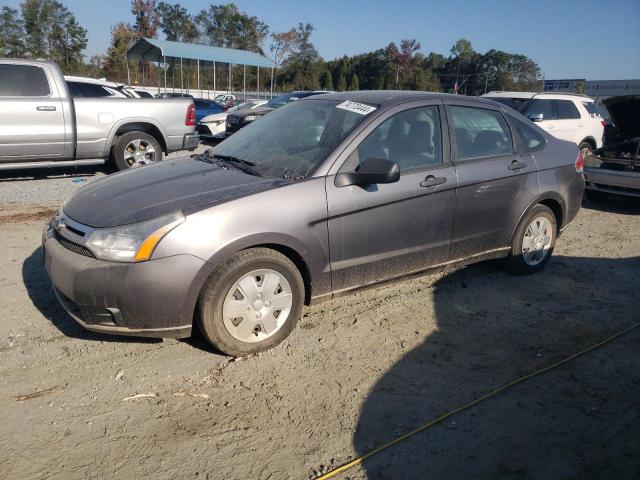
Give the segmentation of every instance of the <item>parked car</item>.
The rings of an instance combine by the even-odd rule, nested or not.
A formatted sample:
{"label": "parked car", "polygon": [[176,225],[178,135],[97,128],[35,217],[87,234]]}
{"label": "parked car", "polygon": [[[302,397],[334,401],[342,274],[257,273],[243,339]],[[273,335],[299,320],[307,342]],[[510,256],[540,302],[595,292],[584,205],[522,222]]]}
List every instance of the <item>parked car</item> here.
{"label": "parked car", "polygon": [[194,101],[196,112],[196,122],[200,121],[205,117],[209,115],[225,112],[225,108],[218,103],[214,101],[200,98],[195,98]]}
{"label": "parked car", "polygon": [[45,266],[61,304],[77,322],[92,331],[121,334],[183,337],[191,334],[194,323],[214,346],[231,355],[245,355],[264,350],[281,342],[294,328],[304,304],[433,267],[504,257],[511,270],[522,275],[537,272],[548,262],[558,236],[579,212],[584,189],[581,154],[573,143],[556,139],[511,109],[483,99],[431,93],[362,91],[330,94],[306,98],[278,109],[201,155],[169,161],[101,179],[80,189],[46,226],[43,239]]}
{"label": "parked car", "polygon": [[276,97],[260,107],[249,111],[239,111],[227,116],[226,122],[225,135],[228,136],[255,120],[260,118],[278,108],[294,101],[311,96],[328,93],[327,91],[296,91]]}
{"label": "parked car", "polygon": [[576,143],[585,155],[589,152],[602,146],[604,127],[606,123],[596,102],[588,96],[570,93],[550,92],[535,93],[531,92],[491,92],[482,96],[487,97],[513,107],[554,136],[558,138]]}
{"label": "parked car", "polygon": [[605,127],[604,147],[594,151],[585,157],[585,169],[586,191],[587,196],[591,198],[603,198],[611,194],[640,197],[640,96],[625,96],[611,97],[603,101],[603,105],[607,108],[612,122]]}
{"label": "parked car", "polygon": [[216,138],[224,138],[225,134],[225,122],[228,115],[234,112],[239,111],[254,109],[267,103],[267,100],[251,100],[235,106],[226,111],[220,113],[208,115],[200,120],[197,124],[196,131],[202,136],[210,136]]}
{"label": "parked car", "polygon": [[168,98],[166,99],[173,98],[194,98],[192,95],[184,93],[168,92],[164,92],[157,95],[156,94],[156,98]]}
{"label": "parked car", "polygon": [[137,94],[139,98],[154,98],[154,96],[150,93],[144,90],[139,90],[135,89],[137,90],[133,90],[135,94]]}
{"label": "parked car", "polygon": [[195,129],[195,109],[192,100],[185,99],[140,101],[132,98],[104,98],[72,97],[66,82],[58,66],[50,62],[10,59],[0,59],[0,169],[64,166],[104,163],[110,159],[119,170],[156,162],[162,159],[162,154],[184,149],[193,150],[200,144]]}
{"label": "parked car", "polygon": [[73,98],[87,97],[92,98],[110,97],[115,98],[140,98],[125,86],[126,85],[99,79],[95,79],[87,77],[67,76],[63,76],[66,82],[70,93]]}

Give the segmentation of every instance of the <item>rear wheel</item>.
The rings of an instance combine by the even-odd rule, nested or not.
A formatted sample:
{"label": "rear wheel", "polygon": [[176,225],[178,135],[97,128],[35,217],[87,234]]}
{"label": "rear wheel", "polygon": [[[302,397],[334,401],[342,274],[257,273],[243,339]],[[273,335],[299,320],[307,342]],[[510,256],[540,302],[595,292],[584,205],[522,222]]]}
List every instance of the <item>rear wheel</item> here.
{"label": "rear wheel", "polygon": [[118,170],[138,167],[159,162],[163,155],[161,146],[157,140],[152,136],[144,132],[135,131],[123,134],[119,137],[114,146],[113,156],[115,165]]}
{"label": "rear wheel", "polygon": [[547,207],[543,205],[536,205],[525,217],[519,226],[513,239],[511,252],[507,260],[507,264],[511,271],[518,274],[529,274],[538,272],[544,267],[551,257],[555,244],[557,233],[557,223],[554,213]]}
{"label": "rear wheel", "polygon": [[218,267],[211,276],[201,296],[199,325],[203,334],[211,344],[223,352],[233,356],[242,356],[266,350],[278,344],[290,334],[299,319],[304,300],[304,284],[298,269],[287,257],[276,251],[265,248],[255,248],[240,252]]}

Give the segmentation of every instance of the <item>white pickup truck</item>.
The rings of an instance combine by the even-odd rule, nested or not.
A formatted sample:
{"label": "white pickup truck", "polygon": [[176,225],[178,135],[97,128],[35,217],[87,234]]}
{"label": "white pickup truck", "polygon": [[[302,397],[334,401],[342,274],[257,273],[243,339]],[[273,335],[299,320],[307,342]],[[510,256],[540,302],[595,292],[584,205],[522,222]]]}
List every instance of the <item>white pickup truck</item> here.
{"label": "white pickup truck", "polygon": [[45,167],[99,164],[111,161],[120,170],[157,162],[166,154],[180,150],[194,150],[199,144],[198,136],[195,132],[195,107],[192,99],[74,98],[70,94],[67,84],[58,66],[50,62],[12,59],[0,59],[0,170]]}

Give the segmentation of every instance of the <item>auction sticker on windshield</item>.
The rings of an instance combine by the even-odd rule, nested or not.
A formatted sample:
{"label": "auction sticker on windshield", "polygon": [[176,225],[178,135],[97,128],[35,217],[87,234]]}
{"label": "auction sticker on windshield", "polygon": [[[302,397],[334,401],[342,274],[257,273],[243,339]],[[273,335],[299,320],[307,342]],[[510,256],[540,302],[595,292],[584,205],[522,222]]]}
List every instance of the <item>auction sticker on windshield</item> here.
{"label": "auction sticker on windshield", "polygon": [[346,101],[336,106],[337,108],[353,112],[362,115],[367,115],[377,109],[369,105],[357,102],[350,101]]}

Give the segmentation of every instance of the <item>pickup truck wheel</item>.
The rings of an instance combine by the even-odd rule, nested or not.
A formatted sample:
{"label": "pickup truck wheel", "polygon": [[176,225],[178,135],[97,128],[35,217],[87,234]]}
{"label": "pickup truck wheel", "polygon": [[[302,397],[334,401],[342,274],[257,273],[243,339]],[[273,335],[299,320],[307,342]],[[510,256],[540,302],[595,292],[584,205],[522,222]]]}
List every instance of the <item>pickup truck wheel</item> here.
{"label": "pickup truck wheel", "polygon": [[514,236],[510,256],[506,259],[508,268],[514,273],[523,275],[535,273],[542,270],[551,257],[555,244],[557,233],[557,225],[555,215],[548,207],[538,204],[523,218]]}
{"label": "pickup truck wheel", "polygon": [[287,257],[277,251],[265,248],[254,248],[239,252],[221,265],[213,272],[201,295],[199,305],[199,327],[205,337],[212,345],[228,355],[243,356],[266,350],[278,344],[288,336],[295,326],[300,316],[305,296],[304,284],[299,270]]}
{"label": "pickup truck wheel", "polygon": [[115,165],[118,170],[122,170],[146,165],[158,162],[162,159],[162,149],[159,143],[155,138],[148,134],[143,132],[134,131],[126,133],[118,138],[114,146],[113,156]]}

